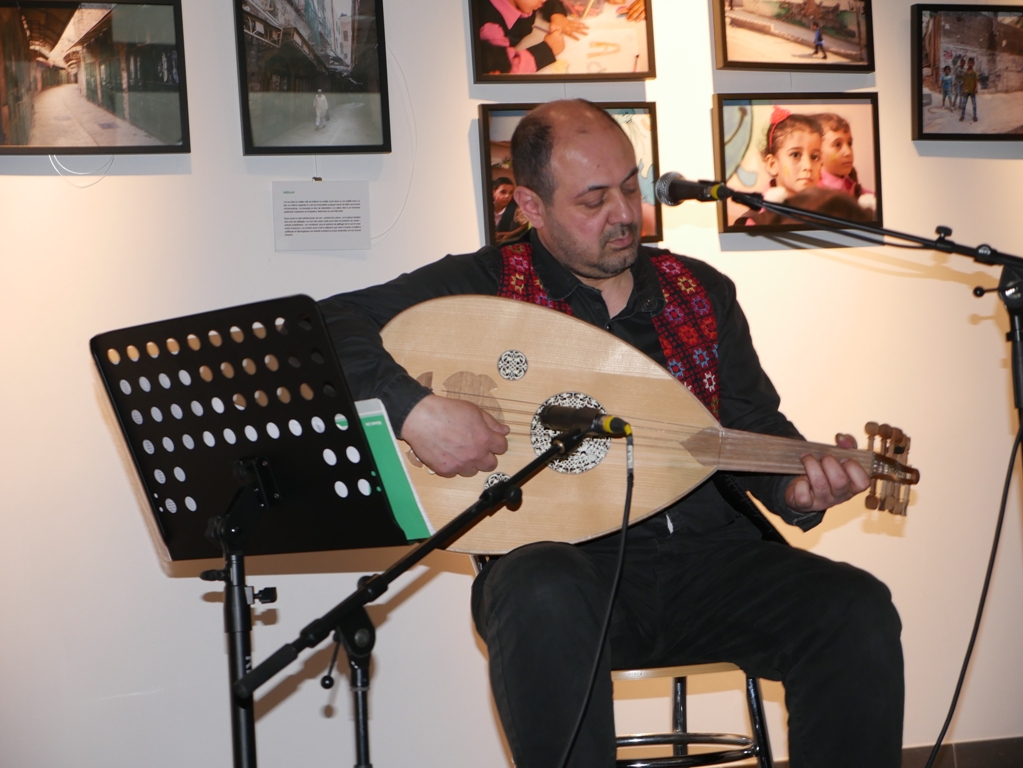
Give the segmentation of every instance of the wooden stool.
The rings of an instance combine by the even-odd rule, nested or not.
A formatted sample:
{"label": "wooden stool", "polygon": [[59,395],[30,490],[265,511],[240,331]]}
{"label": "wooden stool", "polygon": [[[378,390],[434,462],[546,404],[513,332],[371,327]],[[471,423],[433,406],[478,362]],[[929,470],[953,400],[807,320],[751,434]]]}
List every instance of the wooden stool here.
{"label": "wooden stool", "polygon": [[[629,670],[616,670],[611,673],[614,681],[667,677],[673,678],[672,697],[672,733],[618,736],[617,747],[661,745],[673,745],[673,756],[616,760],[618,768],[683,768],[691,766],[719,766],[751,758],[757,758],[759,768],[773,768],[766,723],[758,679],[746,676],[746,696],[753,733],[752,737],[729,734],[688,733],[686,721],[686,680],[690,675],[734,671],[740,668],[730,663],[711,663],[705,664]],[[688,745],[709,745],[722,746],[720,750],[689,755]]]}

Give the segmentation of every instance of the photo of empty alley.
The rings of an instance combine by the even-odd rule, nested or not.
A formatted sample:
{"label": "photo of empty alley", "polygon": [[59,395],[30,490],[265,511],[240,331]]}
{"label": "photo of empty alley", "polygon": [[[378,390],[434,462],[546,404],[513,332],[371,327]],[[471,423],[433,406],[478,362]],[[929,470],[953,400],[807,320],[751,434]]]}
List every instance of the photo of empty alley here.
{"label": "photo of empty alley", "polygon": [[188,142],[185,106],[183,57],[177,36],[174,9],[171,5],[56,3],[52,5],[0,4],[0,152],[33,152],[50,148],[68,153],[109,150],[143,152],[188,151]]}
{"label": "photo of empty alley", "polygon": [[386,71],[383,59],[381,4],[376,0],[237,0],[244,112],[246,120],[245,139],[247,153],[274,153],[288,151],[389,151],[390,145],[386,91]]}

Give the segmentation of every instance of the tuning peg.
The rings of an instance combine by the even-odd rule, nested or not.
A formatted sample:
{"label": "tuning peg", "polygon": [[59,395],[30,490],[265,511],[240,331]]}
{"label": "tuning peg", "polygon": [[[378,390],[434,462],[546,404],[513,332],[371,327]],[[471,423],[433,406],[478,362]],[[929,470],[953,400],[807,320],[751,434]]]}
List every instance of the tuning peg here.
{"label": "tuning peg", "polygon": [[868,510],[877,510],[879,505],[879,500],[872,489],[868,494],[865,499],[865,505]]}
{"label": "tuning peg", "polygon": [[869,437],[873,437],[877,435],[879,431],[879,424],[874,421],[868,421],[865,425],[864,429],[866,433]]}

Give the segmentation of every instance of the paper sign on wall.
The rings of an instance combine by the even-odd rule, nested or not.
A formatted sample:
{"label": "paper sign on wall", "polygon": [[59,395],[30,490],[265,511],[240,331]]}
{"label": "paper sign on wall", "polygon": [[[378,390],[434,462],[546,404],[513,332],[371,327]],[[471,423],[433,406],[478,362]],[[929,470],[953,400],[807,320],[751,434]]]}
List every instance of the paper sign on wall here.
{"label": "paper sign on wall", "polygon": [[273,181],[273,196],[275,251],[318,250],[370,250],[369,195],[369,181]]}

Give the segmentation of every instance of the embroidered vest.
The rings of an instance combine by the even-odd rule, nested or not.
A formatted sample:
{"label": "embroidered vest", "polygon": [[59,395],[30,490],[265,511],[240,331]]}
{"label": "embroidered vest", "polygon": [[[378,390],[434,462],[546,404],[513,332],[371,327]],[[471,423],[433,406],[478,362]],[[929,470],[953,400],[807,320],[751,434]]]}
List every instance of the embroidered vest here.
{"label": "embroidered vest", "polygon": [[[659,252],[651,257],[666,303],[662,312],[652,318],[668,371],[687,387],[718,419],[720,403],[717,375],[718,350],[716,320],[706,291],[687,268],[668,252]],[[501,247],[502,264],[497,295],[543,306],[571,315],[571,308],[567,302],[550,299],[533,266],[531,247],[528,243],[517,243]]]}

